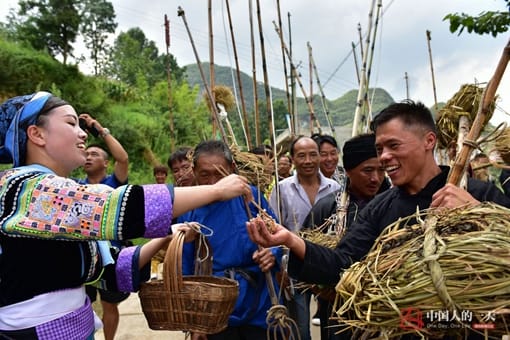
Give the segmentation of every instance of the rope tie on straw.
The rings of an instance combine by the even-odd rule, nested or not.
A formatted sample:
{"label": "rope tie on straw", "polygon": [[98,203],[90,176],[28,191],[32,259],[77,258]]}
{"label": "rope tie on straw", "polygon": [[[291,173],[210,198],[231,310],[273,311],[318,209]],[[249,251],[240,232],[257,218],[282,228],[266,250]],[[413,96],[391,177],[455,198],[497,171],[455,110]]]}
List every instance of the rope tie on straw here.
{"label": "rope tie on straw", "polygon": [[437,224],[437,217],[433,216],[428,216],[424,222],[420,221],[423,225],[424,231],[423,255],[429,269],[431,278],[439,298],[447,309],[454,312],[454,315],[460,315],[454,302],[448,292],[445,282],[445,278],[441,267],[438,261],[441,251],[438,252],[437,242],[443,243],[437,234],[434,226]]}

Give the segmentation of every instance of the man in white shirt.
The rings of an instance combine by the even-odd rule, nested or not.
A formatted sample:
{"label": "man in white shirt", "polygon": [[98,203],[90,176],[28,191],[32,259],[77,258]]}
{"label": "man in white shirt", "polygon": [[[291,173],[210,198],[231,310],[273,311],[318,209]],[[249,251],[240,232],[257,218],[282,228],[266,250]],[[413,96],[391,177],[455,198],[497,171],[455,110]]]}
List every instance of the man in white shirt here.
{"label": "man in white shirt", "polygon": [[[310,137],[300,136],[291,144],[290,151],[290,155],[295,168],[295,174],[281,181],[278,187],[278,191],[274,188],[270,198],[270,206],[278,215],[278,211],[281,224],[291,230],[296,232],[300,230],[303,222],[314,204],[321,198],[335,191],[340,189],[340,185],[335,181],[324,176],[319,169],[320,159],[319,148],[316,142]],[[309,308],[311,294],[308,292],[300,292],[296,291],[293,297],[287,304],[290,317],[294,319],[298,325],[301,337],[301,340],[311,340]]]}

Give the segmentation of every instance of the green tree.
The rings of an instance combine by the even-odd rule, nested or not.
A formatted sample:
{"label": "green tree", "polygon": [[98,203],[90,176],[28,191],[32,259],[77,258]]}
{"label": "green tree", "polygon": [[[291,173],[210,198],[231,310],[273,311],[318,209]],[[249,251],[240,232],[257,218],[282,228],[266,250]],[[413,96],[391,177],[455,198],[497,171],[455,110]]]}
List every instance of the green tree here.
{"label": "green tree", "polygon": [[465,13],[455,13],[446,15],[443,20],[448,20],[450,23],[450,31],[453,33],[457,31],[459,36],[465,29],[470,33],[474,32],[481,35],[486,34],[490,34],[495,37],[500,33],[507,32],[510,25],[510,0],[504,0],[507,11],[484,11],[476,16],[469,15]]}
{"label": "green tree", "polygon": [[111,69],[112,75],[128,84],[133,86],[137,85],[137,80],[142,74],[146,79],[150,86],[155,84],[158,79],[161,80],[164,74],[154,74],[158,57],[158,51],[155,42],[147,39],[143,31],[139,28],[130,28],[127,32],[123,32],[118,35],[115,41],[111,61]]}
{"label": "green tree", "polygon": [[39,50],[46,50],[54,57],[61,55],[63,65],[67,63],[68,58],[73,56],[73,45],[79,33],[80,17],[79,4],[80,0],[21,0],[19,3],[17,30],[16,31],[17,38],[23,41],[27,41],[35,48]]}
{"label": "green tree", "polygon": [[[173,99],[173,112],[175,131],[175,145],[185,145],[194,146],[203,140],[211,138],[212,128],[211,116],[205,102],[199,94],[199,87],[197,86],[190,88],[187,82],[182,82],[178,86],[174,86],[172,93]],[[165,117],[170,117],[166,106]]]}
{"label": "green tree", "polygon": [[105,66],[106,58],[109,54],[110,47],[107,43],[108,34],[114,33],[117,26],[115,19],[115,12],[111,2],[102,0],[88,0],[83,3],[82,14],[81,31],[86,46],[90,52],[90,57],[94,64],[94,74],[98,75]]}
{"label": "green tree", "polygon": [[[139,28],[132,28],[125,32],[120,33],[116,38],[110,60],[109,75],[128,84],[133,86],[144,77],[149,88],[152,88],[158,81],[167,80],[166,67],[167,56],[160,55],[155,42],[147,39],[143,31]],[[184,69],[179,68],[174,57],[170,54],[170,65],[172,72],[172,79],[181,82],[184,73]]]}

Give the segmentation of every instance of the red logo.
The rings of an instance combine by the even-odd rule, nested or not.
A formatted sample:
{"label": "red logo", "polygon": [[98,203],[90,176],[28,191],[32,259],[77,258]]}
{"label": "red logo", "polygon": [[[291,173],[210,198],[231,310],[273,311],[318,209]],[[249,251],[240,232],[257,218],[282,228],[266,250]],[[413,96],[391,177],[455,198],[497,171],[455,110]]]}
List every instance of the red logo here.
{"label": "red logo", "polygon": [[400,323],[400,328],[404,330],[419,330],[424,327],[424,323],[422,319],[422,313],[420,309],[411,307],[400,309],[401,314]]}

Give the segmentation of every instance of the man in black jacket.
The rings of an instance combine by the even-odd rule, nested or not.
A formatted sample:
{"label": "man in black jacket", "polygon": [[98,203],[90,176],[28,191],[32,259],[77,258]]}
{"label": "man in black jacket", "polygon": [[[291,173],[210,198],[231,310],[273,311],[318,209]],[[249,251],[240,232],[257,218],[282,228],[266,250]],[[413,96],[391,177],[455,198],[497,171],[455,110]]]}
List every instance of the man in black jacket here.
{"label": "man in black jacket", "polygon": [[[342,163],[348,178],[346,192],[340,190],[320,199],[313,207],[303,223],[303,228],[324,228],[324,232],[342,234],[342,230],[349,228],[362,209],[379,192],[388,188],[389,184],[385,182],[384,171],[377,157],[375,146],[375,135],[371,133],[353,137],[345,142],[342,151]],[[346,331],[337,334],[339,325],[336,321],[328,319],[332,312],[333,303],[319,294],[317,298],[317,314],[320,320],[321,334],[321,340],[352,340],[352,332]],[[345,202],[341,200],[344,196],[348,199]],[[339,215],[346,213],[343,218]],[[323,225],[328,222],[327,228]]]}
{"label": "man in black jacket", "polygon": [[361,259],[367,254],[377,238],[384,228],[399,218],[415,214],[417,207],[421,210],[431,207],[441,207],[450,208],[469,205],[475,205],[483,201],[491,201],[510,208],[510,199],[491,183],[468,179],[467,191],[451,184],[446,184],[449,168],[438,166],[434,156],[434,150],[437,140],[436,127],[431,113],[423,104],[407,101],[392,104],[383,110],[373,119],[372,128],[376,135],[376,148],[379,160],[393,184],[392,188],[377,196],[364,208],[335,249],[330,249],[302,239],[298,236],[279,226],[274,234],[270,234],[259,221],[251,221],[247,226],[252,240],[265,247],[285,244],[290,249],[289,274],[304,282],[327,284],[336,284],[340,273],[353,263]]}

